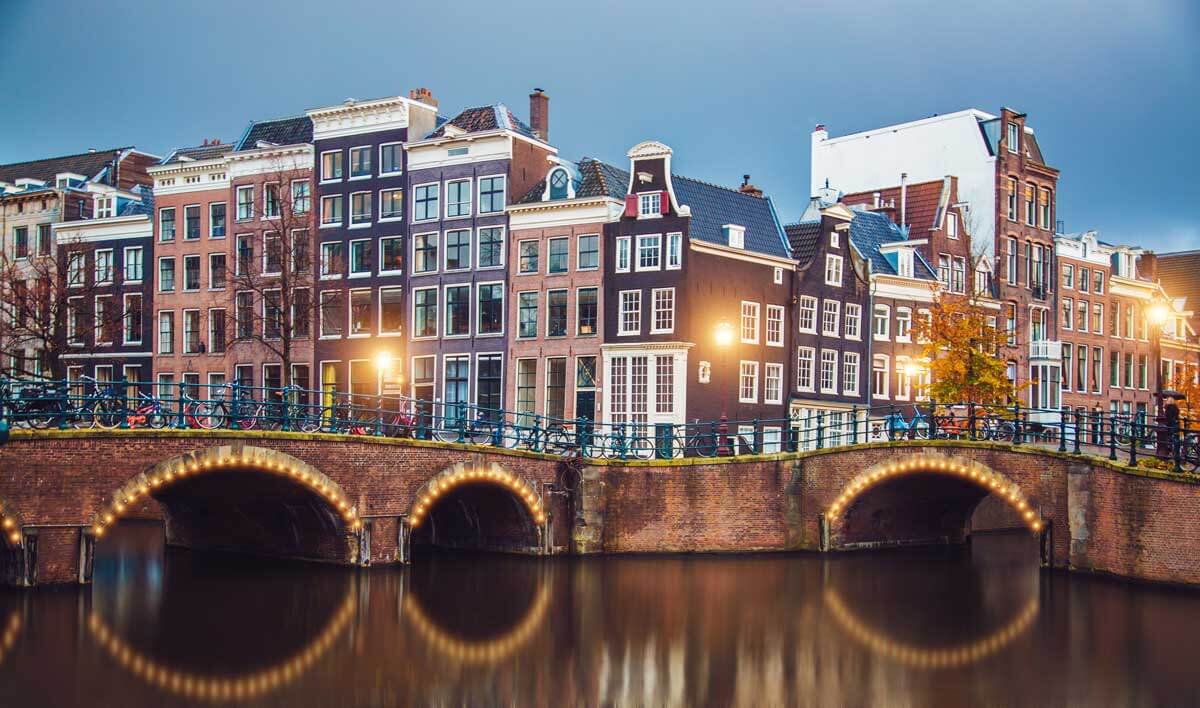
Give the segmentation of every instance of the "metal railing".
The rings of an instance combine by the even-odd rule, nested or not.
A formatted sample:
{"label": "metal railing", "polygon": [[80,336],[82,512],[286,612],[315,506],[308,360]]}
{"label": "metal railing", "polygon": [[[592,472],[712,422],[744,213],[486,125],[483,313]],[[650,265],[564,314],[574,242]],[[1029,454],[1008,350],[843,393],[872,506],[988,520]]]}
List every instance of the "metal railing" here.
{"label": "metal railing", "polygon": [[1100,454],[1116,459],[1175,472],[1195,472],[1200,465],[1200,424],[1184,419],[1172,426],[1137,415],[1023,407],[925,402],[816,411],[788,418],[664,423],[631,418],[609,422],[562,418],[451,401],[431,401],[361,392],[222,384],[104,381],[85,377],[69,381],[0,379],[0,426],[11,428],[191,429],[270,430],[393,437],[500,447],[591,458],[630,459],[737,456],[803,451],[896,440],[982,440],[1021,445],[1038,444],[1066,452]]}

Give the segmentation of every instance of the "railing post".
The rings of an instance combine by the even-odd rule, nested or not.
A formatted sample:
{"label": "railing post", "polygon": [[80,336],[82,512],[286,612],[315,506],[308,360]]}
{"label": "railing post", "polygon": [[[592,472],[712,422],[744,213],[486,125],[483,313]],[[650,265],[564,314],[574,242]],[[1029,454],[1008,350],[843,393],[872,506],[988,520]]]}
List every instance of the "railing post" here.
{"label": "railing post", "polygon": [[[587,419],[581,416],[575,419],[575,440],[576,448],[580,457],[587,457],[586,433],[584,426]],[[685,433],[685,441],[686,439],[686,431]]]}
{"label": "railing post", "polygon": [[383,435],[383,400],[381,395],[377,396],[376,407],[376,417],[374,429],[374,436],[379,437]]}
{"label": "railing post", "polygon": [[968,417],[969,439],[974,442],[977,439],[976,432],[976,414],[974,401],[968,401]]}
{"label": "railing post", "polygon": [[852,414],[851,445],[858,445],[858,408],[856,404],[852,406]]}
{"label": "railing post", "polygon": [[1182,473],[1181,456],[1181,451],[1183,440],[1183,435],[1186,428],[1186,418],[1184,424],[1176,427],[1171,433],[1172,453],[1175,473]]}
{"label": "railing post", "polygon": [[182,380],[177,383],[177,394],[176,398],[177,414],[176,428],[186,428],[185,413],[185,400],[184,395],[186,387]]}
{"label": "railing post", "polygon": [[61,399],[56,389],[58,386],[58,382],[50,384],[50,399],[60,401],[59,408],[60,408],[58,426],[61,431],[67,429],[68,415],[72,412],[71,399],[71,394],[69,380],[65,379],[62,382]]}
{"label": "railing post", "polygon": [[1022,425],[1021,409],[1019,403],[1014,403],[1013,407],[1014,415],[1014,444],[1022,444],[1024,433]]}
{"label": "railing post", "polygon": [[627,448],[625,436],[625,422],[617,423],[616,432],[617,453],[620,459],[624,460],[627,459]]}
{"label": "railing post", "polygon": [[[1059,412],[1060,421],[1059,422],[1059,443],[1058,452],[1066,452],[1066,415],[1060,407]],[[1075,435],[1078,436],[1078,430],[1076,425]]]}
{"label": "railing post", "polygon": [[458,443],[464,443],[466,439],[466,411],[459,409],[460,414],[457,419],[458,437],[456,441]]}
{"label": "railing post", "polygon": [[540,416],[535,415],[534,420],[532,434],[533,450],[539,453],[542,449],[542,432]]}
{"label": "railing post", "polygon": [[1075,432],[1074,436],[1073,449],[1074,454],[1078,455],[1081,451],[1080,449],[1082,432],[1081,427],[1081,419],[1086,417],[1077,410],[1074,413]]}
{"label": "railing post", "polygon": [[1136,418],[1131,418],[1129,422],[1129,466],[1136,466],[1137,460],[1137,448],[1140,437],[1137,430],[1138,424]]}
{"label": "railing post", "polygon": [[291,432],[291,397],[296,393],[296,389],[291,385],[284,388],[281,404],[281,429],[285,432]]}
{"label": "railing post", "polygon": [[817,418],[816,443],[816,449],[823,449],[824,445],[824,420],[823,411],[817,411]]}
{"label": "railing post", "polygon": [[128,429],[129,427],[127,380],[123,372],[117,382],[120,393],[120,408],[119,412],[120,418],[119,425],[120,429]]}
{"label": "railing post", "polygon": [[[230,386],[230,393],[231,399],[228,404],[229,429],[241,429],[241,420],[239,408],[239,404],[242,394],[242,385],[235,379]],[[205,387],[205,400],[211,402],[213,399],[213,390],[205,384],[201,384]]]}
{"label": "railing post", "polygon": [[752,454],[762,454],[762,431],[760,425],[760,421],[757,419],[753,419],[753,447]]}
{"label": "railing post", "polygon": [[1110,413],[1109,420],[1109,429],[1108,433],[1109,449],[1109,459],[1113,461],[1117,461],[1116,445],[1115,414]]}

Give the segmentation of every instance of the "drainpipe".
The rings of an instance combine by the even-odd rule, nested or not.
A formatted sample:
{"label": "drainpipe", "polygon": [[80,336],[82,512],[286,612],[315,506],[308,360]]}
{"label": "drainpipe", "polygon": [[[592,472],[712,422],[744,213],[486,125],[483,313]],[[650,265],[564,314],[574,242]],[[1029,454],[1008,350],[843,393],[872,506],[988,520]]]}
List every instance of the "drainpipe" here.
{"label": "drainpipe", "polygon": [[864,432],[869,435],[870,408],[873,400],[873,338],[874,302],[876,284],[872,277],[872,263],[869,257],[866,261],[866,266],[868,289],[868,310],[863,316],[863,322],[864,336],[867,342],[867,359],[860,367],[860,371],[867,372],[864,376],[866,383],[864,388],[866,392],[865,413],[868,424]]}
{"label": "drainpipe", "polygon": [[907,185],[907,178],[908,176],[906,172],[902,172],[900,178],[900,226],[906,226],[906,207]]}

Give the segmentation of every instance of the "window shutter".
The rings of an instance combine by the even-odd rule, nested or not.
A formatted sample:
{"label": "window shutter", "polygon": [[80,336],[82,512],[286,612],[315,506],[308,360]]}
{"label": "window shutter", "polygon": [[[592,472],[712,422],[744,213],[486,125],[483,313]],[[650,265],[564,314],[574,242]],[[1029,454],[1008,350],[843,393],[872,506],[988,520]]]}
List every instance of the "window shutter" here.
{"label": "window shutter", "polygon": [[629,194],[625,198],[625,217],[636,217],[638,208],[637,195]]}
{"label": "window shutter", "polygon": [[670,199],[669,192],[663,190],[660,201],[660,213],[664,215],[669,214]]}

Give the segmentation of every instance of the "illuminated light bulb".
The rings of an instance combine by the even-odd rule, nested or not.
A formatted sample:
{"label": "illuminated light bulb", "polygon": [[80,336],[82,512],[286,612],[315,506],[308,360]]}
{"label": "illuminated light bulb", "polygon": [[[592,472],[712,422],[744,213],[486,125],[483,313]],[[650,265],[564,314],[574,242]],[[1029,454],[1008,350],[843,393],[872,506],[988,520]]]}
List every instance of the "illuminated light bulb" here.
{"label": "illuminated light bulb", "polygon": [[117,503],[119,504],[116,504],[115,508],[118,513],[123,513],[125,509],[125,505],[121,503]]}
{"label": "illuminated light bulb", "polygon": [[1032,523],[1032,530],[1037,531],[1041,530],[1042,526],[1040,522],[1036,521]]}
{"label": "illuminated light bulb", "polygon": [[104,517],[104,521],[106,524],[110,524],[114,521],[114,517],[112,513],[107,513]]}
{"label": "illuminated light bulb", "polygon": [[103,526],[97,524],[97,525],[93,526],[93,532],[95,536],[99,536],[103,535],[104,531]]}
{"label": "illuminated light bulb", "polygon": [[12,529],[14,525],[13,519],[6,517],[3,521],[3,525],[5,529]]}
{"label": "illuminated light bulb", "polygon": [[9,538],[12,543],[15,544],[19,543],[20,539],[20,532],[15,531],[10,534]]}

